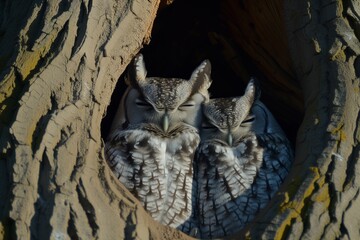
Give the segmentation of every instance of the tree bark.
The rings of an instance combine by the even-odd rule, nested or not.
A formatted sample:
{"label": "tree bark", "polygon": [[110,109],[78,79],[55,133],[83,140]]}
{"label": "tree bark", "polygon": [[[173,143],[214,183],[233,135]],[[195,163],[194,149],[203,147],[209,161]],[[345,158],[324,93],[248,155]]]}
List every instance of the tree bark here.
{"label": "tree bark", "polygon": [[1,211],[0,238],[37,239],[114,239],[135,238],[139,239],[186,238],[180,233],[159,225],[150,218],[136,200],[114,177],[104,161],[103,146],[100,131],[100,124],[110,100],[111,94],[119,77],[131,59],[145,43],[149,41],[151,28],[160,2],[156,0],[146,1],[99,1],[95,0],[83,1],[25,1],[18,0],[0,2],[1,16],[1,84],[0,88],[1,116],[1,140],[2,158],[0,162],[0,207]]}
{"label": "tree bark", "polygon": [[[8,0],[0,2],[0,143],[1,150],[0,171],[0,238],[39,239],[190,239],[185,235],[168,227],[162,226],[151,219],[138,202],[114,177],[105,162],[100,127],[117,80],[133,57],[150,39],[150,33],[159,5],[159,0],[104,1],[92,0],[75,1],[63,0],[59,2],[48,0]],[[288,107],[295,106],[296,111],[302,111],[302,105],[296,96],[300,94],[291,76],[295,75],[304,93],[305,116],[297,135],[296,156],[294,166],[285,183],[266,209],[244,230],[227,238],[234,239],[249,237],[255,239],[336,239],[360,239],[359,195],[360,177],[360,96],[360,6],[356,0],[332,1],[309,0],[305,1],[276,1],[275,7],[257,8],[261,1],[243,1],[241,7],[228,1],[230,8],[225,8],[233,36],[243,34],[236,42],[256,60],[263,72],[275,77],[268,86],[276,85],[282,89],[276,99],[284,101],[284,92],[288,89],[295,93]],[[256,28],[257,35],[243,21],[231,20],[238,13],[237,9],[257,27],[268,24],[267,18],[257,18],[259,11],[284,12],[283,18],[275,18],[270,22],[277,26],[286,23],[287,43],[291,56],[280,46],[272,53],[272,45],[263,39],[272,39],[273,44],[285,45],[286,37],[271,35],[267,28]]]}
{"label": "tree bark", "polygon": [[316,0],[302,1],[284,1],[286,21],[291,54],[296,73],[304,93],[305,115],[297,136],[296,157],[293,169],[281,191],[264,213],[259,216],[242,234],[257,239],[359,239],[360,219],[358,214],[360,203],[359,195],[360,179],[360,156],[359,152],[360,128],[360,102],[359,93],[360,79],[359,64],[360,44],[359,40],[360,6],[358,2],[350,0],[342,1],[320,1]]}

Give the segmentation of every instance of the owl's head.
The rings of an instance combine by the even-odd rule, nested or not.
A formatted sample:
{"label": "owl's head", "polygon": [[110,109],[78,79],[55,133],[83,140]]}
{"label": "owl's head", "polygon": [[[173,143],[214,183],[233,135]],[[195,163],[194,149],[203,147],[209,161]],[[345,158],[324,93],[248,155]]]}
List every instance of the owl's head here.
{"label": "owl's head", "polygon": [[201,124],[201,104],[209,99],[208,89],[211,83],[210,77],[211,67],[210,63],[207,59],[199,65],[193,72],[189,80],[174,78],[146,77],[147,73],[142,55],[140,54],[134,59],[132,68],[126,81],[129,87],[124,100],[125,116],[127,122],[131,124],[150,123],[155,124],[165,132],[183,123],[199,128]]}
{"label": "owl's head", "polygon": [[252,128],[256,117],[250,112],[254,103],[259,97],[260,94],[255,80],[251,79],[247,87],[243,96],[231,98],[222,98],[212,99],[208,102],[204,104],[203,112],[204,116],[201,132],[201,137],[202,141],[211,140],[217,141],[231,146],[248,133]]}

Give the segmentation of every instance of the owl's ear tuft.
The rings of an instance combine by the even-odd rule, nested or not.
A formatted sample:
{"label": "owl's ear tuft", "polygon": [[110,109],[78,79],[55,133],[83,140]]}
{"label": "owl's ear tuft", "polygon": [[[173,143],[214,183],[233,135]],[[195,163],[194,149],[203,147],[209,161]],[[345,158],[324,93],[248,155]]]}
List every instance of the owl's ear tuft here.
{"label": "owl's ear tuft", "polygon": [[251,78],[246,88],[244,96],[248,100],[251,105],[257,100],[261,97],[260,96],[261,93],[258,80],[254,78]]}
{"label": "owl's ear tuft", "polygon": [[135,87],[136,86],[142,85],[145,81],[146,79],[147,71],[145,65],[144,59],[142,54],[138,54],[133,60],[131,63],[131,66],[128,72],[128,75],[125,81],[126,81],[127,84]]}
{"label": "owl's ear tuft", "polygon": [[209,98],[208,89],[210,86],[212,81],[211,80],[211,64],[209,60],[204,60],[193,72],[190,78],[190,83],[191,81],[194,85],[193,90],[194,94],[195,92],[199,92],[207,99]]}
{"label": "owl's ear tuft", "polygon": [[261,94],[260,85],[259,87],[259,82],[256,78],[252,77],[249,82],[246,88],[245,92],[245,96],[249,96],[247,97],[251,99],[252,103],[253,102],[259,99]]}
{"label": "owl's ear tuft", "polygon": [[245,91],[244,95],[240,97],[234,98],[234,100],[236,103],[236,112],[238,112],[238,116],[241,123],[245,118],[247,115],[248,117],[249,112],[255,101],[259,99],[260,95],[260,90],[258,80],[254,79],[256,78],[251,78],[245,90]]}

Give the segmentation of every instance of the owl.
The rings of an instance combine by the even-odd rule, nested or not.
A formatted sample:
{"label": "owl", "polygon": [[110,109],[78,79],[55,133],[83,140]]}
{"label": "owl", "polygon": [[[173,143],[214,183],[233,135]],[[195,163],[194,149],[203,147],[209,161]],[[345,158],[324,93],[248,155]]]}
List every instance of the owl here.
{"label": "owl", "polygon": [[174,78],[146,77],[147,73],[142,55],[138,55],[134,59],[130,73],[126,81],[128,87],[122,99],[111,128],[109,137],[105,147],[105,153],[107,161],[112,171],[120,181],[142,204],[151,216],[162,224],[177,228],[185,232],[189,232],[191,227],[187,222],[193,212],[193,163],[194,155],[200,141],[199,130],[202,120],[201,104],[209,99],[208,89],[211,83],[210,76],[211,67],[210,62],[206,60],[194,70],[189,80]]}
{"label": "owl", "polygon": [[279,125],[264,104],[259,101],[259,93],[256,81],[251,79],[242,97],[212,99],[204,105],[203,111],[204,117],[201,133],[201,141],[196,154],[195,180],[197,192],[196,201],[199,233],[201,238],[217,238],[227,236],[240,230],[267,204],[287,175],[293,159],[293,153],[289,142]]}

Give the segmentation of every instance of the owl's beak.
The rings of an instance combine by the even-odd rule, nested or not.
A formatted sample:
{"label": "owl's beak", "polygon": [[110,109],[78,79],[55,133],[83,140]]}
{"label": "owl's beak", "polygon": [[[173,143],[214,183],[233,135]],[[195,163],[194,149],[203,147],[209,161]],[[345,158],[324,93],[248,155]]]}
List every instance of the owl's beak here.
{"label": "owl's beak", "polygon": [[166,111],[163,117],[162,122],[163,129],[166,133],[168,131],[169,125],[169,116],[167,112]]}
{"label": "owl's beak", "polygon": [[233,142],[233,139],[231,131],[229,129],[227,137],[227,143],[230,145],[228,146],[232,146]]}

